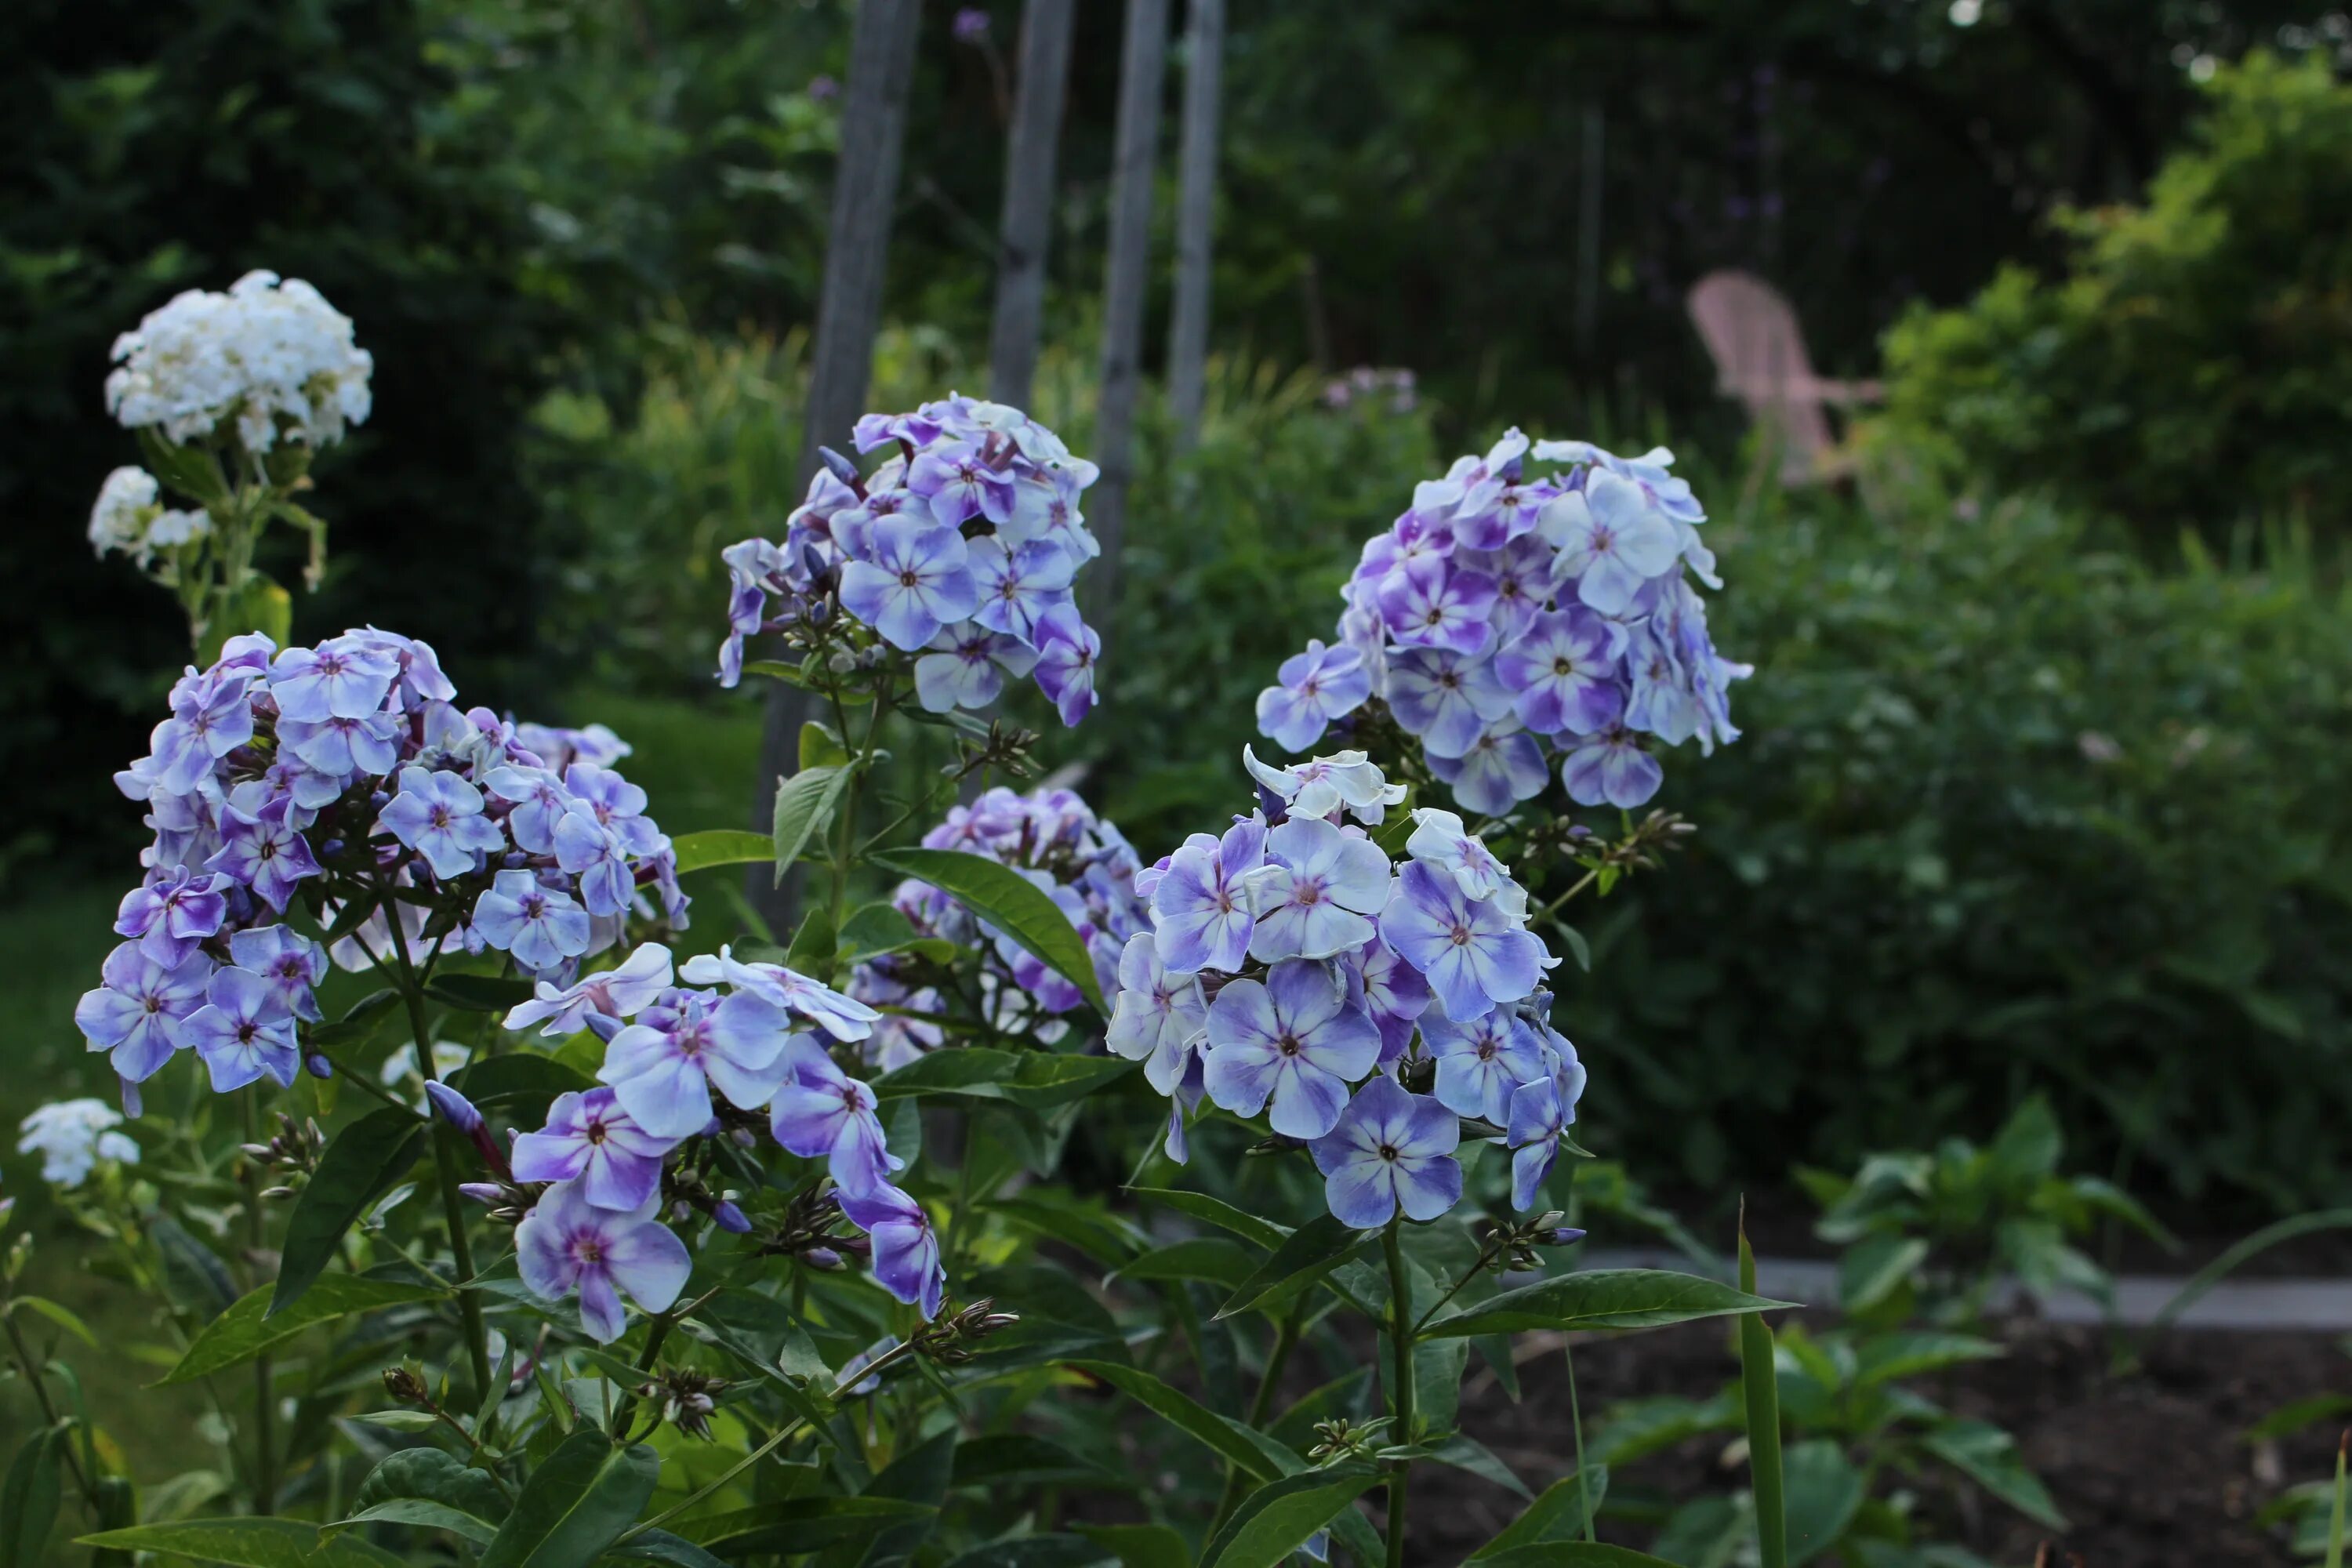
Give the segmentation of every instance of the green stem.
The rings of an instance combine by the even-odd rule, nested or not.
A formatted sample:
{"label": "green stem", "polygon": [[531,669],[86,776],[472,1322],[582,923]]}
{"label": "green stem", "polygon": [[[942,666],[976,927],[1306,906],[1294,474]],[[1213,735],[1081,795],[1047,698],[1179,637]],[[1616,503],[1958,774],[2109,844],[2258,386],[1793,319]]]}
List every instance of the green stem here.
{"label": "green stem", "polygon": [[[0,1324],[4,1326],[26,1383],[32,1389],[47,1426],[54,1430],[63,1420],[47,1394],[40,1368],[32,1356],[11,1311],[0,1310]],[[85,1473],[73,1446],[69,1441],[60,1446],[68,1465],[93,1518],[97,1518],[98,1501],[92,1483]]]}
{"label": "green stem", "polygon": [[1598,868],[1589,871],[1574,884],[1556,899],[1550,901],[1538,912],[1538,919],[1549,918],[1595,880],[1599,875]]}
{"label": "green stem", "polygon": [[[458,1287],[458,1300],[478,1397],[488,1396],[492,1373],[488,1350],[487,1331],[478,1294],[469,1287],[475,1269],[466,1228],[466,1207],[458,1179],[458,1157],[461,1145],[453,1129],[442,1118],[433,1118],[436,1169],[450,1239],[453,1264]],[[392,948],[404,982],[401,987],[417,1051],[420,1073],[430,1080],[437,1079],[421,989],[409,959],[396,909],[388,909]]]}
{"label": "green stem", "polygon": [[[255,1360],[255,1395],[256,1403],[255,1513],[265,1517],[274,1512],[277,1486],[273,1366],[271,1357],[265,1352]],[[247,1159],[243,1170],[249,1248],[257,1256],[266,1242],[266,1221],[261,1210],[259,1173]],[[255,1089],[249,1085],[238,1095],[246,1142],[259,1142]]]}
{"label": "green stem", "polygon": [[[1390,1278],[1391,1299],[1391,1324],[1393,1351],[1393,1373],[1391,1392],[1391,1441],[1402,1447],[1414,1441],[1414,1390],[1413,1342],[1416,1331],[1411,1310],[1409,1279],[1401,1246],[1402,1215],[1392,1216],[1383,1232],[1383,1251]],[[1410,1458],[1392,1459],[1385,1539],[1387,1568],[1404,1568]]]}
{"label": "green stem", "polygon": [[1585,1539],[1589,1542],[1596,1542],[1596,1536],[1584,1455],[1580,1409],[1573,1365],[1572,1346],[1563,1336],[1563,1353],[1570,1406],[1572,1434],[1579,1487],[1580,1510],[1583,1512]]}

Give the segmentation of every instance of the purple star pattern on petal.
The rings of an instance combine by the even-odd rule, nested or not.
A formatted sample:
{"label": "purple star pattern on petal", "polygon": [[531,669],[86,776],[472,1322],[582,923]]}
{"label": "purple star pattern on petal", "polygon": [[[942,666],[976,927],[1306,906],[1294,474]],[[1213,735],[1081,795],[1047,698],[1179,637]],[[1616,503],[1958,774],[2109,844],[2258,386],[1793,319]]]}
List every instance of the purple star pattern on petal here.
{"label": "purple star pattern on petal", "polygon": [[1203,1032],[1206,1012],[1195,974],[1165,969],[1158,959],[1156,939],[1150,932],[1139,932],[1129,939],[1120,952],[1113,1015],[1104,1042],[1113,1054],[1143,1063],[1145,1078],[1160,1094],[1171,1094],[1184,1077],[1193,1054],[1192,1043]]}
{"label": "purple star pattern on petal", "polygon": [[224,967],[211,975],[206,991],[207,1005],[189,1016],[181,1026],[182,1037],[205,1063],[215,1092],[229,1092],[268,1076],[281,1087],[291,1087],[299,1066],[294,1037],[295,1021],[268,980],[243,969]]}
{"label": "purple star pattern on petal", "polygon": [[1621,725],[1614,725],[1584,742],[1562,760],[1561,779],[1572,801],[1588,805],[1607,805],[1631,810],[1653,798],[1664,779],[1659,763],[1642,747],[1638,735]]}
{"label": "purple star pattern on petal", "polygon": [[1385,1225],[1401,1210],[1408,1220],[1425,1222],[1447,1214],[1462,1197],[1463,1177],[1455,1154],[1460,1131],[1455,1114],[1434,1100],[1412,1094],[1387,1077],[1375,1077],[1356,1093],[1333,1128],[1311,1144],[1311,1154],[1326,1179],[1326,1198],[1331,1213],[1345,1224],[1364,1230]]}
{"label": "purple star pattern on petal", "polygon": [[1211,1005],[1205,1023],[1210,1044],[1206,1068],[1207,1091],[1219,1106],[1240,1116],[1253,1116],[1265,1108],[1275,1131],[1298,1138],[1320,1138],[1338,1120],[1346,1101],[1348,1084],[1371,1071],[1380,1052],[1380,1033],[1361,1007],[1350,1005],[1345,989],[1324,964],[1294,959],[1274,965],[1265,981],[1229,981]]}
{"label": "purple star pattern on petal", "polygon": [[981,598],[972,618],[981,626],[1034,645],[1038,619],[1054,607],[1071,604],[1072,561],[1058,546],[1040,540],[1019,544],[1009,551],[995,538],[984,538],[971,542],[969,560]]}
{"label": "purple star pattern on petal", "polygon": [[1526,634],[1498,652],[1495,671],[1504,685],[1515,692],[1515,710],[1529,730],[1541,733],[1591,733],[1616,721],[1624,711],[1625,693],[1616,678],[1621,639],[1610,625],[1579,607],[1537,616]]}
{"label": "purple star pattern on petal", "polygon": [[349,637],[319,645],[318,648],[289,647],[278,654],[270,666],[269,691],[282,719],[315,723],[332,719],[356,720],[377,712],[400,672],[397,659]]}
{"label": "purple star pattern on petal", "polygon": [[223,847],[206,860],[205,868],[247,886],[274,910],[283,912],[299,880],[320,874],[321,869],[294,821],[298,803],[291,795],[277,797],[250,814],[231,805],[220,819]]}
{"label": "purple star pattern on petal", "polygon": [[173,965],[159,964],[138,942],[125,942],[113,949],[102,967],[102,986],[84,994],[75,1011],[75,1021],[93,1050],[110,1050],[110,1064],[119,1077],[133,1084],[147,1079],[187,1043],[181,1031],[184,1021],[205,1004],[205,991],[215,964],[199,951]]}
{"label": "purple star pattern on petal", "polygon": [[1507,814],[1518,803],[1542,793],[1549,775],[1540,747],[1521,727],[1516,717],[1494,721],[1458,758],[1429,756],[1432,773],[1450,785],[1457,800],[1465,806],[1490,817]]}
{"label": "purple star pattern on petal", "polygon": [[1512,1094],[1520,1085],[1548,1075],[1543,1053],[1531,1028],[1507,1009],[1499,1007],[1468,1023],[1456,1023],[1438,1016],[1423,1021],[1423,1037],[1436,1065],[1434,1094],[1441,1102],[1458,1114],[1504,1125],[1508,1115]]}
{"label": "purple star pattern on petal", "polygon": [[1265,829],[1261,820],[1254,818],[1235,824],[1218,841],[1197,836],[1175,854],[1152,892],[1159,960],[1168,969],[1189,972],[1210,969],[1238,971],[1245,958],[1255,924],[1244,879],[1263,863]]}
{"label": "purple star pattern on petal", "polygon": [[1480,573],[1456,569],[1444,561],[1430,558],[1414,562],[1384,578],[1378,592],[1379,605],[1396,642],[1409,647],[1444,648],[1467,657],[1485,653],[1494,638],[1488,618],[1496,598],[1494,582]]}
{"label": "purple star pattern on petal", "polygon": [[1450,876],[1417,860],[1405,866],[1380,921],[1381,937],[1389,946],[1426,977],[1447,1017],[1458,1022],[1482,1017],[1498,1003],[1512,1003],[1532,994],[1540,977],[1545,956],[1540,942],[1511,921],[1493,901],[1467,900]]}
{"label": "purple star pattern on petal", "polygon": [[785,1047],[784,1063],[791,1076],[776,1091],[771,1108],[771,1131],[779,1144],[798,1156],[827,1159],[829,1173],[844,1194],[870,1198],[886,1187],[888,1175],[905,1163],[888,1153],[871,1087],[845,1074],[812,1035],[794,1035]]}
{"label": "purple star pattern on petal", "polygon": [[144,951],[161,965],[175,966],[194,952],[202,942],[218,931],[226,917],[229,878],[215,872],[197,877],[182,865],[160,874],[147,885],[134,889],[121,900],[114,928],[118,934],[139,940]]}
{"label": "purple star pattern on petal", "polygon": [[1041,690],[1053,701],[1066,727],[1076,727],[1090,710],[1096,700],[1097,663],[1101,648],[1100,637],[1079,618],[1074,605],[1059,605],[1039,616],[1035,626],[1035,645],[1039,653],[1034,674]]}
{"label": "purple star pattern on petal", "polygon": [[566,959],[587,952],[591,932],[591,918],[566,893],[543,887],[534,872],[519,869],[499,871],[477,901],[472,924],[491,947],[510,952],[520,966],[534,972],[553,970]]}
{"label": "purple star pattern on petal", "polygon": [[944,626],[971,618],[979,603],[978,590],[967,563],[969,552],[963,537],[953,528],[910,517],[891,517],[877,521],[869,531],[872,561],[851,561],[842,570],[841,604],[899,649],[920,650]]}
{"label": "purple star pattern on petal", "polygon": [[1291,752],[1305,751],[1322,736],[1331,721],[1358,709],[1371,692],[1370,673],[1360,651],[1347,646],[1329,647],[1311,638],[1305,652],[1286,659],[1277,671],[1278,684],[1260,691],[1255,707],[1261,732]]}
{"label": "purple star pattern on petal", "polygon": [[691,1273],[692,1260],[684,1243],[655,1217],[660,1201],[657,1194],[625,1214],[592,1205],[578,1183],[551,1188],[516,1229],[519,1270],[527,1288],[542,1300],[559,1300],[577,1289],[583,1325],[601,1344],[619,1339],[627,1327],[620,1293],[624,1291],[645,1311],[662,1312],[674,1304]]}
{"label": "purple star pattern on petal", "polygon": [[1352,835],[1317,817],[1289,819],[1270,830],[1265,840],[1271,864],[1249,874],[1246,882],[1255,920],[1248,948],[1249,955],[1267,963],[1286,958],[1326,959],[1360,946],[1374,935],[1371,919],[1387,902],[1390,880],[1388,855],[1359,832]]}
{"label": "purple star pattern on petal", "polygon": [[765,1106],[788,1074],[783,1056],[789,1025],[783,1014],[753,996],[734,994],[713,1007],[711,993],[675,991],[610,1040],[598,1078],[614,1088],[619,1104],[640,1127],[657,1137],[683,1138],[702,1131],[711,1119],[713,1087],[740,1110]]}
{"label": "purple star pattern on petal", "polygon": [[316,1023],[323,1017],[313,990],[325,975],[328,961],[324,947],[283,924],[238,931],[230,937],[230,956],[236,966],[268,980],[279,1002],[298,1019]]}
{"label": "purple star pattern on petal", "polygon": [[1491,659],[1473,659],[1447,650],[1416,650],[1392,659],[1388,670],[1386,696],[1399,724],[1420,738],[1431,756],[1459,757],[1475,742],[1488,722],[1512,711],[1513,696],[1496,675]]}
{"label": "purple star pattern on petal", "polygon": [[422,856],[437,879],[460,877],[478,868],[478,856],[504,850],[506,836],[487,816],[480,790],[452,772],[429,772],[414,766],[401,770],[398,794],[382,809],[377,826]]}
{"label": "purple star pattern on petal", "polygon": [[517,1137],[512,1152],[512,1172],[517,1182],[579,1183],[582,1194],[590,1205],[602,1209],[633,1211],[646,1204],[658,1191],[663,1157],[676,1142],[646,1132],[621,1109],[611,1088],[600,1088],[561,1094],[551,1105],[543,1130]]}

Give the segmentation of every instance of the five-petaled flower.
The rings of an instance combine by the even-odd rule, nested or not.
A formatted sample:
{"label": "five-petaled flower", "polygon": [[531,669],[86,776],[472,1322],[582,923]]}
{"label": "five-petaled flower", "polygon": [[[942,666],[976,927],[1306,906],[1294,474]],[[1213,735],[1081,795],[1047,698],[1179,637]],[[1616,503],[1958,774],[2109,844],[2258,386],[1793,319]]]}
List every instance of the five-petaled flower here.
{"label": "five-petaled flower", "polygon": [[1266,1110],[1274,1131],[1308,1140],[1328,1132],[1347,1102],[1348,1086],[1371,1069],[1380,1053],[1380,1032],[1328,966],[1309,961],[1291,960],[1274,964],[1265,981],[1232,980],[1219,993],[1207,1013],[1206,1086],[1211,1098],[1222,1108],[1244,1117]]}
{"label": "five-petaled flower", "polygon": [[592,1205],[579,1183],[551,1188],[518,1226],[515,1243],[522,1281],[534,1294],[552,1301],[578,1290],[583,1327],[600,1343],[612,1343],[626,1330],[625,1314],[619,1297],[624,1291],[644,1310],[659,1313],[673,1305],[691,1272],[691,1258],[683,1241],[656,1217],[661,1202],[657,1193],[625,1213]]}
{"label": "five-petaled flower", "polygon": [[1391,1079],[1376,1076],[1357,1092],[1329,1131],[1311,1143],[1312,1157],[1326,1179],[1326,1200],[1333,1215],[1360,1230],[1385,1225],[1401,1211],[1408,1220],[1429,1221],[1447,1213],[1463,1195],[1463,1174],[1454,1154],[1460,1138],[1456,1114],[1436,1100],[1411,1093]]}

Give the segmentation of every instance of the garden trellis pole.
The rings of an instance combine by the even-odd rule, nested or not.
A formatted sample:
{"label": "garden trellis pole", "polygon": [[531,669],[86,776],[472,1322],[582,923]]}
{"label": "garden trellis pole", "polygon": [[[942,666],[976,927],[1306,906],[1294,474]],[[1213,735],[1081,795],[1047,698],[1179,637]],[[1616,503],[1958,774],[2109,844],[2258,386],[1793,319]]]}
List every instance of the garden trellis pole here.
{"label": "garden trellis pole", "polygon": [[1092,572],[1090,619],[1097,628],[1108,628],[1117,594],[1128,489],[1132,477],[1132,428],[1139,390],[1139,357],[1148,287],[1151,213],[1165,52],[1166,0],[1128,0],[1113,168],[1101,357],[1093,455],[1102,472],[1087,510],[1101,545],[1101,556]]}
{"label": "garden trellis pole", "polygon": [[1224,25],[1224,0],[1189,0],[1181,140],[1176,276],[1169,356],[1169,395],[1178,450],[1189,450],[1197,443],[1204,399],[1205,361],[1209,333],[1219,104]]}
{"label": "garden trellis pole", "polygon": [[1059,134],[1065,100],[1076,0],[1030,0],[1024,11],[1012,120],[1008,139],[990,356],[992,400],[1025,408],[1029,405],[1038,348],[1047,254],[1050,243]]}
{"label": "garden trellis pole", "polygon": [[[867,396],[891,225],[897,197],[906,113],[920,7],[919,0],[861,0],[855,12],[828,239],[793,500],[815,471],[820,446],[845,439]],[[767,698],[751,824],[756,831],[769,828],[779,779],[797,765],[798,735],[809,706],[801,689],[776,681]],[[793,905],[790,890],[774,887],[772,868],[755,865],[747,875],[748,898],[778,937],[787,937]]]}

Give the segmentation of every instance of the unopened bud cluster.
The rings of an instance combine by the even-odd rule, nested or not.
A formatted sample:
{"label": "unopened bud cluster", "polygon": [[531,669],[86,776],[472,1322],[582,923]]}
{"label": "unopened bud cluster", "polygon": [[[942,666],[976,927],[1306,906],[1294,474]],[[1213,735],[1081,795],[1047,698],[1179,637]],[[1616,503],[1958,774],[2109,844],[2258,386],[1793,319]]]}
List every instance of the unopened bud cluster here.
{"label": "unopened bud cluster", "polygon": [[984,1338],[1019,1321],[1017,1314],[995,1311],[992,1298],[984,1298],[919,1328],[910,1340],[917,1352],[942,1365],[958,1365],[972,1360],[972,1346]]}
{"label": "unopened bud cluster", "polygon": [[1527,1221],[1498,1222],[1490,1228],[1485,1241],[1485,1266],[1495,1272],[1527,1271],[1541,1267],[1541,1249],[1571,1245],[1584,1237],[1586,1231],[1565,1226],[1566,1213],[1550,1209]]}
{"label": "unopened bud cluster", "polygon": [[726,1380],[685,1368],[666,1368],[636,1390],[637,1395],[656,1409],[660,1417],[688,1437],[706,1441],[711,1438],[709,1418],[715,1410],[717,1398],[726,1388]]}
{"label": "unopened bud cluster", "polygon": [[[289,1176],[306,1176],[314,1171],[325,1146],[324,1135],[314,1118],[299,1124],[284,1111],[276,1113],[279,1131],[266,1143],[247,1143],[241,1146],[241,1154],[257,1169],[286,1173]],[[291,1183],[267,1187],[260,1195],[268,1199],[282,1199],[295,1195],[299,1186]]]}

